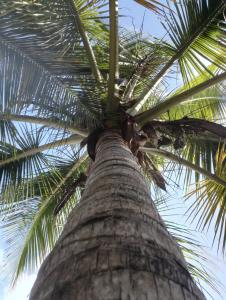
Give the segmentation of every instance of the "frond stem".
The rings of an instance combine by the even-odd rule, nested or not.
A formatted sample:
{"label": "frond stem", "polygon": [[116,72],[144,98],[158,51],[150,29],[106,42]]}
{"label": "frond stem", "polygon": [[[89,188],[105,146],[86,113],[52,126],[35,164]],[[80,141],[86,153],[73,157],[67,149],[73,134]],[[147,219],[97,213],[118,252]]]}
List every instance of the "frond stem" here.
{"label": "frond stem", "polygon": [[76,7],[75,1],[72,0],[73,12],[78,29],[82,39],[82,41],[86,50],[93,74],[98,83],[103,81],[103,79],[101,73],[98,67],[97,61],[93,50],[89,40],[89,38],[79,15],[78,11]]}
{"label": "frond stem", "polygon": [[150,109],[142,113],[135,116],[135,120],[141,125],[142,125],[147,121],[152,119],[160,115],[168,110],[172,107],[178,105],[183,102],[187,100],[189,98],[201,92],[206,89],[223,81],[226,80],[226,72],[223,72],[223,73],[203,82],[202,83],[179,94],[171,97],[162,102]]}
{"label": "frond stem", "polygon": [[0,167],[4,166],[8,164],[28,157],[47,150],[61,146],[73,144],[81,142],[83,138],[77,135],[72,135],[70,137],[45,144],[35,148],[30,149],[26,151],[20,152],[22,153],[17,154],[16,153],[14,157],[5,158],[7,159],[0,161]]}
{"label": "frond stem", "polygon": [[27,122],[31,123],[36,124],[47,126],[53,128],[64,130],[67,130],[75,134],[77,134],[83,137],[86,137],[88,134],[88,132],[84,130],[80,129],[76,129],[75,127],[71,126],[69,126],[65,123],[61,122],[53,121],[50,119],[46,119],[33,116],[22,115],[10,114],[0,114],[0,120],[6,120],[22,122]]}
{"label": "frond stem", "polygon": [[194,171],[205,176],[211,180],[216,182],[225,187],[226,187],[226,182],[222,179],[216,175],[184,159],[176,155],[175,155],[168,151],[160,149],[154,148],[142,147],[141,150],[148,153],[156,154],[163,157],[176,162],[177,163],[181,164]]}
{"label": "frond stem", "polygon": [[110,38],[109,51],[110,49],[109,58],[109,76],[108,89],[108,93],[107,112],[113,112],[117,110],[118,106],[119,103],[117,99],[118,95],[118,84],[119,70],[118,55],[119,49],[118,51],[119,46],[118,35],[118,0],[109,0],[110,22]]}

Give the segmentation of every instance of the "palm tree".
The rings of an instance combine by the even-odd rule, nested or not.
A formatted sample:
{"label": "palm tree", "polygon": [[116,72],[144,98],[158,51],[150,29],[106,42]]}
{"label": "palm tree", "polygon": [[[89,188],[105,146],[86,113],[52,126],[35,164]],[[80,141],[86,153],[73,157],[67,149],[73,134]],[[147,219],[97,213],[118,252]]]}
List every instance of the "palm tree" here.
{"label": "palm tree", "polygon": [[[206,299],[194,282],[180,248],[168,231],[153,202],[144,175],[159,189],[166,190],[166,182],[161,171],[167,161],[172,161],[185,167],[184,189],[188,187],[195,174],[196,190],[196,199],[191,209],[191,215],[198,218],[198,225],[205,228],[214,222],[215,238],[224,253],[226,241],[225,204],[226,195],[225,150],[226,129],[222,125],[225,107],[224,86],[226,64],[224,26],[225,0],[184,0],[164,5],[153,0],[136,0],[136,2],[161,14],[167,36],[166,41],[141,37],[118,26],[118,1],[88,0],[19,0],[1,1],[0,26],[0,92],[1,96],[0,117],[0,156],[1,214],[4,219],[4,232],[18,258],[14,281],[24,270],[33,270],[45,257],[29,299]],[[174,75],[182,77],[183,85],[175,91],[164,89]],[[17,243],[23,234],[23,245]]]}

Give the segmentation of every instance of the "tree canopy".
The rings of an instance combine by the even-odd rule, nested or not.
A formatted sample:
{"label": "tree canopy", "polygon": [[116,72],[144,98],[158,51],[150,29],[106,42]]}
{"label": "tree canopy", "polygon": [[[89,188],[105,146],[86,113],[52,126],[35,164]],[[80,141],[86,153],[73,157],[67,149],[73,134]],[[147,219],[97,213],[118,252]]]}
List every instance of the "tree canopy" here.
{"label": "tree canopy", "polygon": [[[178,1],[133,0],[159,16],[166,34],[164,38],[145,35],[122,27],[120,21],[121,16],[117,1],[88,0],[13,0],[1,1],[0,20],[0,180],[1,198],[0,202],[1,234],[8,242],[9,256],[8,260],[14,266],[14,282],[22,272],[35,270],[57,241],[68,215],[80,198],[92,154],[92,141],[100,129],[120,127],[125,139],[141,165],[154,193],[157,205],[163,205],[162,198],[167,197],[168,183],[164,171],[171,178],[184,178],[184,190],[188,198],[195,195],[190,211],[191,218],[196,218],[199,228],[203,230],[213,225],[215,233],[214,239],[224,256],[226,243],[226,158],[225,98],[226,61],[225,34],[225,11],[226,5],[224,0],[184,0]],[[196,252],[189,248],[189,244],[199,245],[178,225],[168,224],[186,253]],[[193,275],[213,283],[206,273],[189,264]],[[177,77],[181,85],[175,89],[173,82]],[[195,184],[194,190],[187,193],[193,180]]]}

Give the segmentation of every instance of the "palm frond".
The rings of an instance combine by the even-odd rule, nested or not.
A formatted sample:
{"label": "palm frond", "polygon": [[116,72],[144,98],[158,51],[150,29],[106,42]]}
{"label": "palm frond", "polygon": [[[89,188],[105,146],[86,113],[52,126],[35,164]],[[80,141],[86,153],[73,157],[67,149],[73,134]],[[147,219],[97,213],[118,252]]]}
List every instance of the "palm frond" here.
{"label": "palm frond", "polygon": [[223,13],[225,6],[225,0],[212,0],[208,1],[196,0],[184,0],[179,3],[175,2],[176,14],[171,11],[164,16],[167,24],[165,27],[174,46],[183,79],[188,83],[190,79],[194,78],[195,74],[202,74],[203,71],[211,72],[208,68],[207,63],[216,65],[220,69],[225,70],[226,66],[225,60],[224,58],[226,53],[225,48],[222,42],[224,35],[223,28],[220,27],[220,23],[223,19]]}
{"label": "palm frond", "polygon": [[[25,126],[21,127],[17,126],[17,129],[14,130],[14,135],[12,139],[12,142],[0,141],[0,186],[2,201],[6,201],[6,200],[13,190],[17,188],[21,183],[29,179],[32,179],[45,170],[51,167],[51,165],[56,162],[57,148],[61,149],[67,145],[76,145],[83,139],[77,135],[73,135],[65,137],[65,133],[60,139],[57,133],[58,139],[55,138],[56,136],[52,134],[53,141],[49,142],[50,138],[45,135],[49,134],[49,131],[46,132],[45,127],[36,128]],[[33,186],[26,186],[31,188]]]}
{"label": "palm frond", "polygon": [[160,115],[175,106],[180,104],[184,102],[188,99],[200,93],[205,90],[226,80],[226,72],[225,72],[211,78],[211,79],[205,81],[185,91],[170,97],[163,101],[146,111],[140,114],[136,115],[135,119],[136,119],[137,122],[140,122],[140,124],[145,124],[148,120]]}
{"label": "palm frond", "polygon": [[[161,118],[168,120],[176,120],[189,117],[192,118],[192,117],[216,122],[221,124],[225,118],[225,99],[225,84],[223,83],[211,87],[207,89],[179,105],[170,108],[165,114],[161,115]],[[202,168],[212,173],[215,168],[215,158],[219,143],[223,140],[215,135],[208,133],[202,133],[204,134],[191,135],[187,136],[186,139],[184,150],[180,153],[181,157]],[[194,178],[192,169],[186,168],[185,173],[184,187],[187,191]],[[191,87],[196,85],[212,77],[208,72],[205,72],[201,75],[196,77],[195,80],[191,81],[189,85]],[[175,95],[180,93],[189,88],[187,84],[176,91]],[[203,177],[199,173],[195,173],[195,180],[197,184]],[[214,72],[216,69],[214,66],[210,69]]]}
{"label": "palm frond", "polygon": [[3,144],[2,148],[3,150],[2,156],[4,157],[0,162],[0,167],[3,167],[30,157],[47,150],[53,149],[57,147],[68,145],[72,145],[78,143],[82,141],[81,137],[77,135],[73,135],[63,139],[53,141],[53,142],[41,145],[34,147],[34,145],[33,144],[31,148],[22,149],[16,148],[16,147],[9,144]]}
{"label": "palm frond", "polygon": [[[174,119],[179,119],[185,117],[185,116],[198,118],[202,119],[206,119],[210,121],[219,121],[215,118],[225,118],[225,106],[226,102],[225,93],[225,83],[223,82],[206,89],[200,93],[192,97],[179,105],[170,108],[167,113],[161,116],[161,118],[173,120]],[[176,95],[187,90],[192,87],[194,87],[203,82],[210,79],[212,75],[210,75],[208,71],[204,71],[201,75],[197,75],[195,79],[190,81],[189,84],[190,85],[186,84],[178,88],[172,95]],[[218,69],[213,65],[208,67],[211,73],[217,75],[216,70]]]}
{"label": "palm frond", "polygon": [[[226,239],[226,189],[225,187],[207,179],[199,183],[194,190],[187,195],[187,199],[195,195],[197,196],[190,208],[190,217],[195,218],[198,220],[197,226],[203,230],[209,228],[210,225],[213,224],[215,233],[213,240],[215,243],[217,240],[218,250],[221,246],[223,254],[225,253]],[[215,173],[226,181],[226,172],[225,174],[226,166],[226,156],[225,145],[219,147],[216,156],[216,162]]]}
{"label": "palm frond", "polygon": [[[101,82],[103,78],[98,67],[96,58],[90,42],[89,39],[88,35],[85,29],[84,25],[81,20],[80,14],[79,13],[78,8],[74,0],[72,0],[72,3],[74,11],[74,15],[78,29],[82,39],[83,44],[86,50],[87,55],[89,60],[93,75],[98,82]],[[100,31],[103,32],[103,30]],[[89,25],[91,28],[90,24]]]}
{"label": "palm frond", "polygon": [[[92,126],[99,121],[98,116],[102,109],[100,101],[102,100],[103,89],[97,86],[92,76],[85,49],[81,44],[81,37],[75,23],[70,4],[63,1],[59,0],[56,6],[56,1],[40,1],[37,3],[12,1],[14,10],[8,14],[0,17],[1,55],[1,67],[0,74],[2,78],[0,90],[2,95],[1,112],[7,112],[8,111],[18,113],[25,109],[33,113],[39,109],[39,113],[45,114],[46,118],[50,116],[67,119],[72,122],[77,122],[77,125],[83,128]],[[72,121],[67,113],[68,107],[73,107],[72,115],[74,117]],[[83,7],[83,15],[86,11]],[[46,109],[47,105],[51,109]]]}
{"label": "palm frond", "polygon": [[209,64],[213,64],[217,66],[219,70],[226,70],[225,58],[224,60],[225,54],[224,37],[224,31],[220,28],[221,20],[223,20],[223,12],[225,5],[225,0],[219,0],[203,1],[201,0],[184,0],[179,3],[174,3],[177,13],[176,14],[171,10],[164,16],[169,28],[165,27],[174,46],[168,44],[168,51],[172,53],[171,57],[154,78],[148,82],[147,86],[143,90],[140,95],[137,102],[131,110],[131,114],[136,114],[149,98],[152,90],[162,79],[177,60],[179,63],[182,75],[186,83],[188,83],[188,78],[194,78],[197,73],[201,74],[205,71],[211,72],[208,67]]}
{"label": "palm frond", "polygon": [[197,173],[202,175],[222,186],[225,187],[226,187],[226,181],[221,177],[216,174],[211,173],[211,171],[209,171],[199,166],[199,164],[195,164],[188,160],[186,160],[183,158],[168,151],[160,149],[143,147],[142,150],[145,152],[155,154],[161,156],[165,158],[176,162],[196,172]]}
{"label": "palm frond", "polygon": [[[216,155],[218,147],[220,143],[220,140],[212,141],[211,140],[209,136],[205,137],[207,138],[189,138],[187,142],[184,150],[181,154],[182,157],[191,162],[197,166],[203,168],[209,172],[213,172],[215,170],[216,162]],[[185,190],[187,190],[194,179],[192,175],[192,171],[188,169],[185,172],[185,187],[184,185]],[[195,182],[198,184],[204,178],[199,173],[195,173]]]}
{"label": "palm frond", "polygon": [[[26,128],[20,127],[20,133],[17,129],[16,134],[13,138],[13,145],[5,142],[0,143],[0,157],[1,162],[0,173],[0,184],[1,194],[7,187],[7,186],[12,184],[16,186],[18,184],[23,180],[36,175],[44,168],[48,165],[48,160],[47,156],[40,152],[35,153],[27,157],[23,156],[20,160],[15,159],[9,159],[15,157],[33,148],[37,148],[41,142],[44,137],[43,130],[37,130],[35,134],[31,134]],[[5,165],[2,163],[7,160],[9,162]]]}
{"label": "palm frond", "polygon": [[63,132],[67,132],[77,134],[81,136],[85,137],[88,135],[88,131],[83,129],[79,129],[74,126],[71,126],[67,124],[69,123],[59,120],[53,119],[47,118],[49,119],[26,115],[20,115],[9,113],[11,114],[1,114],[0,112],[0,129],[1,127],[0,141],[4,141],[7,136],[9,141],[10,140],[10,136],[15,135],[15,126],[13,122],[12,121],[25,123],[36,124],[41,125],[39,126],[44,126],[50,129],[55,129]]}
{"label": "palm frond", "polygon": [[13,143],[14,137],[17,130],[15,126],[11,120],[2,119],[0,116],[0,141],[4,143],[5,142]]}
{"label": "palm frond", "polygon": [[[7,262],[13,264],[12,266],[15,272],[13,280],[15,282],[20,275],[25,271],[27,272],[34,271],[53,247],[61,232],[66,221],[67,217],[79,198],[79,192],[74,192],[70,197],[70,199],[57,216],[54,217],[54,211],[57,201],[60,201],[62,196],[67,188],[68,184],[70,185],[72,179],[78,177],[81,171],[87,167],[86,155],[68,164],[57,167],[48,172],[42,174],[35,178],[32,182],[34,189],[32,194],[26,195],[16,192],[14,196],[18,200],[8,207],[7,205],[1,205],[1,213],[2,217],[1,232],[3,238],[7,240],[8,247],[7,251],[8,257]],[[31,184],[28,180],[25,184]],[[10,267],[6,264],[5,268]]]}
{"label": "palm frond", "polygon": [[225,92],[223,86],[219,85],[211,87],[196,95],[191,97],[191,98],[177,106],[171,107],[165,114],[160,117],[171,120],[178,119],[185,117],[191,117],[209,120],[210,122],[215,120],[219,122],[219,121],[223,120],[225,115],[226,109],[226,99],[224,95]]}
{"label": "palm frond", "polygon": [[172,217],[175,213],[177,218],[181,218],[181,215],[178,214],[177,209],[175,205],[175,198],[173,198],[173,204],[171,204],[171,196],[168,194],[165,200],[159,204],[157,203],[158,210],[163,218],[167,228],[170,233],[179,245],[182,251],[186,261],[188,270],[195,281],[203,290],[203,282],[207,286],[209,291],[204,290],[211,296],[211,291],[220,295],[220,291],[223,287],[221,283],[213,273],[210,266],[208,266],[207,262],[210,262],[210,258],[206,254],[207,247],[205,247],[200,239],[200,234],[186,225],[182,225],[178,222],[172,221]]}
{"label": "palm frond", "polygon": [[[210,259],[205,256],[205,248],[198,239],[193,237],[195,233],[190,230],[189,229],[179,225],[180,224],[170,222],[166,222],[168,229],[179,245],[181,249],[186,260],[188,269],[191,275],[199,286],[200,286],[201,290],[204,282],[211,290],[221,296],[220,290],[222,287],[222,285],[216,278],[206,265],[206,262]],[[206,291],[210,295],[211,297],[211,292]]]}
{"label": "palm frond", "polygon": [[110,26],[109,55],[109,73],[108,88],[108,92],[107,113],[111,114],[116,111],[117,111],[119,103],[118,94],[118,90],[119,68],[118,60],[119,44],[118,22],[118,1],[109,1],[110,22]]}
{"label": "palm frond", "polygon": [[[163,118],[169,120],[175,120],[182,118],[192,117],[217,122],[215,123],[224,125],[225,113],[225,82],[211,87],[192,97],[189,100],[169,109],[168,112],[161,116]],[[208,132],[203,132],[203,134],[189,135],[186,141],[184,151],[182,151],[181,156],[187,160],[213,173],[215,166],[215,157],[219,143],[223,142],[223,135],[220,139],[218,135],[219,132],[215,135]],[[191,87],[196,85],[211,77],[206,71],[204,74],[199,76],[189,84]],[[188,187],[191,182],[192,172],[187,168],[186,173],[185,187]],[[186,85],[176,91],[175,95],[187,89],[189,85]],[[195,174],[196,182],[200,180],[199,174]],[[212,65],[212,71],[215,72],[215,67]]]}
{"label": "palm frond", "polygon": [[136,0],[134,1],[146,8],[155,12],[160,13],[162,12],[163,8],[166,8],[166,6],[162,3],[160,1],[154,0]]}

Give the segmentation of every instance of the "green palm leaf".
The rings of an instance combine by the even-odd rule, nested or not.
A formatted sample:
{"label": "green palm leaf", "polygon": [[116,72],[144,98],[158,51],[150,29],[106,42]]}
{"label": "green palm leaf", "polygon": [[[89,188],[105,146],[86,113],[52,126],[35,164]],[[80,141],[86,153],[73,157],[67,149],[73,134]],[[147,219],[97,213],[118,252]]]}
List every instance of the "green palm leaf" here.
{"label": "green palm leaf", "polygon": [[189,82],[189,78],[194,78],[195,71],[196,72],[201,75],[204,70],[208,71],[209,70],[206,63],[211,63],[215,65],[219,68],[225,70],[226,66],[225,58],[225,48],[221,40],[224,39],[224,34],[223,29],[220,28],[220,21],[223,20],[223,11],[225,7],[225,0],[219,0],[204,1],[200,0],[184,0],[179,3],[175,2],[176,14],[171,11],[169,12],[169,16],[166,15],[166,20],[168,27],[166,27],[171,40],[173,42],[183,78],[187,82]]}
{"label": "green palm leaf", "polygon": [[[97,122],[98,114],[101,110],[101,106],[100,101],[102,97],[103,89],[95,85],[95,81],[92,77],[89,60],[87,60],[86,51],[81,44],[81,37],[73,16],[71,13],[72,7],[63,1],[59,1],[58,5],[52,2],[28,3],[15,1],[13,5],[14,11],[4,16],[0,17],[1,55],[2,63],[0,73],[2,77],[0,89],[3,96],[2,100],[1,111],[7,112],[6,108],[12,112],[18,113],[25,109],[33,110],[51,117],[68,119],[71,123],[75,121],[81,126],[91,127]],[[71,119],[72,113],[67,113],[69,107],[74,107],[73,121]],[[85,8],[83,8],[83,18],[88,18]],[[43,14],[43,11],[48,11],[48,14]],[[89,12],[93,10],[89,8]]]}
{"label": "green palm leaf", "polygon": [[[205,247],[195,238],[191,237],[194,236],[195,232],[183,227],[176,223],[166,222],[168,230],[169,230],[179,244],[186,259],[188,268],[189,271],[199,286],[201,280],[206,283],[207,286],[211,288],[211,290],[215,292],[220,296],[220,289],[222,289],[222,284],[218,281],[214,275],[206,266],[206,261],[209,259],[205,255]],[[207,292],[211,296],[212,293]]]}
{"label": "green palm leaf", "polygon": [[198,74],[202,74],[205,70],[211,74],[211,72],[208,67],[209,64],[213,64],[219,68],[217,69],[225,70],[225,49],[223,41],[224,39],[224,32],[220,27],[221,22],[223,19],[223,11],[225,7],[225,0],[219,0],[203,1],[201,0],[184,0],[179,4],[176,2],[174,3],[177,14],[176,14],[171,10],[165,14],[165,20],[167,27],[164,22],[164,25],[169,35],[170,39],[173,44],[168,43],[168,52],[171,53],[171,57],[156,75],[147,84],[139,96],[136,103],[130,111],[130,113],[135,114],[139,111],[149,98],[153,89],[160,83],[167,72],[171,69],[175,62],[179,63],[181,74],[187,84],[189,79],[193,79]]}
{"label": "green palm leaf", "polygon": [[72,145],[72,147],[77,147],[79,151],[81,149],[76,144],[83,139],[77,135],[73,135],[65,138],[65,133],[62,134],[51,132],[53,142],[46,134],[50,133],[49,129],[47,132],[45,127],[36,128],[27,126],[19,127],[17,124],[17,129],[14,127],[12,142],[8,143],[4,141],[0,141],[0,186],[2,202],[10,204],[10,202],[18,198],[18,197],[11,198],[17,189],[22,194],[31,196],[28,197],[33,197],[33,179],[40,175],[44,171],[52,168],[52,166],[58,162],[57,155],[57,151],[61,150],[61,155],[63,155],[63,150],[66,146],[66,149]]}
{"label": "green palm leaf", "polygon": [[[192,197],[193,195],[197,195],[195,200],[190,208],[190,213],[193,213],[192,218],[196,218],[198,221],[198,225],[202,230],[207,229],[212,222],[214,224],[214,228],[215,234],[213,240],[217,242],[218,248],[222,245],[222,251],[224,254],[226,243],[226,226],[225,228],[226,220],[226,191],[225,187],[212,181],[208,180],[204,180],[197,185],[196,189],[188,194],[188,198]],[[225,145],[219,147],[216,156],[216,164],[215,171],[218,176],[225,180],[226,180],[225,168],[226,158],[225,149]]]}
{"label": "green palm leaf", "polygon": [[[12,184],[16,186],[25,179],[32,177],[36,175],[44,168],[48,165],[48,160],[47,156],[40,152],[34,154],[27,157],[23,157],[19,160],[16,159],[17,156],[31,149],[38,147],[41,142],[43,138],[43,130],[37,130],[36,134],[31,134],[27,128],[20,127],[20,132],[17,130],[13,140],[14,144],[0,142],[0,187],[2,194],[7,188],[7,186]],[[6,164],[3,163],[8,160],[10,161]]]}
{"label": "green palm leaf", "polygon": [[[203,119],[202,118],[213,121],[217,118],[224,118],[225,114],[225,84],[224,82],[206,89],[200,93],[197,94],[179,105],[171,107],[166,114],[160,116],[165,119],[178,119],[182,118],[186,116],[191,117]],[[212,65],[207,67],[209,71],[205,71],[200,75],[196,76],[194,79],[189,81],[189,84],[186,84],[176,90],[173,95],[179,94],[211,78],[210,72],[213,74],[217,74],[217,66]]]}
{"label": "green palm leaf", "polygon": [[[225,117],[226,102],[225,101],[225,84],[223,83],[211,87],[207,89],[179,105],[170,109],[167,113],[161,116],[163,119],[173,120],[186,117],[193,118],[191,117],[208,120],[221,124]],[[187,138],[185,147],[181,154],[182,157],[191,162],[211,172],[215,169],[216,162],[215,158],[217,152],[218,146],[221,141],[218,137],[213,134],[208,133],[204,133],[197,136],[191,135]],[[211,77],[212,76],[205,71],[202,75],[198,76],[192,81],[189,82],[190,87],[194,86],[202,82]],[[192,180],[192,170],[186,169],[185,189],[187,190]],[[175,95],[187,89],[188,89],[188,84],[176,90]],[[195,176],[196,184],[203,178],[196,172]],[[209,69],[213,72],[217,69],[213,66]]]}
{"label": "green palm leaf", "polygon": [[[182,225],[177,222],[172,222],[170,217],[174,210],[177,216],[175,208],[175,203],[170,203],[172,202],[168,194],[166,199],[159,204],[157,201],[157,206],[163,218],[168,230],[174,238],[178,243],[186,259],[188,269],[194,279],[198,285],[200,285],[200,281],[205,282],[208,287],[214,292],[220,295],[220,291],[223,287],[221,283],[220,283],[209,269],[206,264],[209,259],[206,254],[206,250],[207,250],[200,240],[197,239],[197,231],[193,230],[185,225]],[[207,292],[211,297],[211,292],[206,291]]]}
{"label": "green palm leaf", "polygon": [[10,141],[8,142],[13,143],[14,138],[17,130],[16,129],[15,125],[9,120],[0,120],[0,141],[3,142]]}
{"label": "green palm leaf", "polygon": [[[76,178],[87,166],[86,155],[74,160],[64,165],[60,165],[45,173],[45,171],[31,181],[24,182],[22,189],[17,189],[13,195],[12,203],[9,207],[7,204],[1,204],[1,209],[3,213],[4,217],[1,222],[2,236],[8,242],[8,257],[12,258],[11,262],[14,273],[14,282],[25,270],[28,272],[35,271],[41,262],[53,247],[61,232],[64,224],[71,210],[75,205],[79,196],[79,192],[74,192],[67,203],[56,217],[54,217],[54,210],[58,201],[73,178]],[[33,192],[26,195],[20,191],[27,185],[33,185]],[[11,267],[6,263],[6,270]]]}

